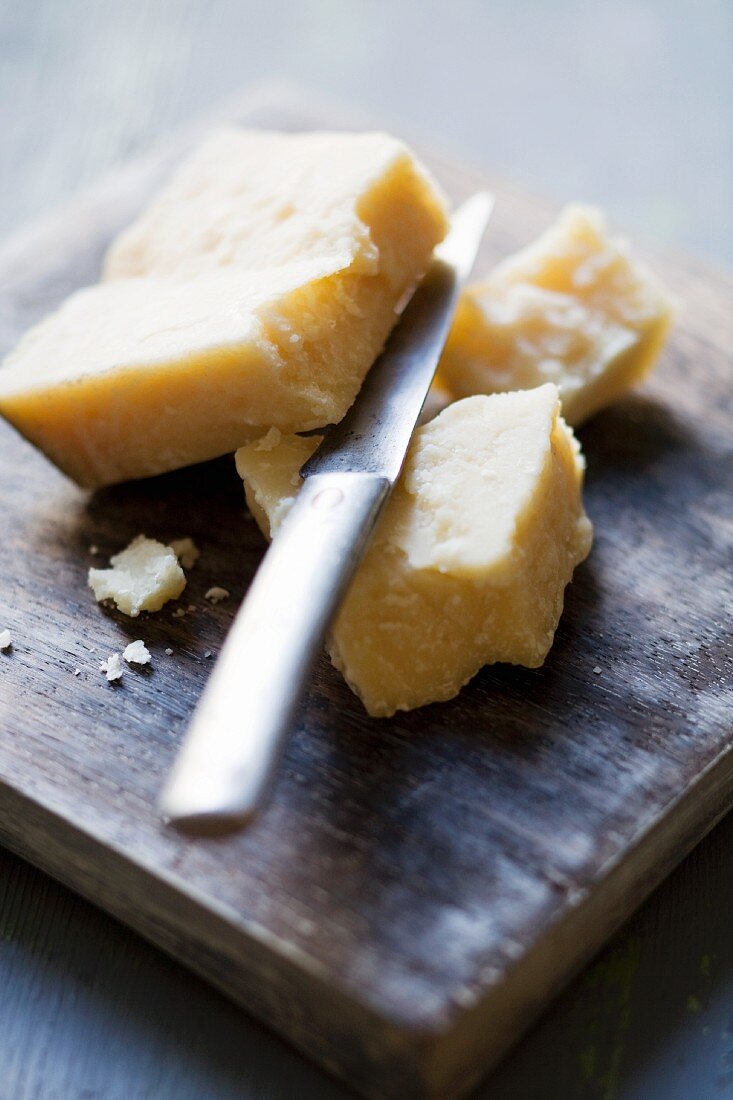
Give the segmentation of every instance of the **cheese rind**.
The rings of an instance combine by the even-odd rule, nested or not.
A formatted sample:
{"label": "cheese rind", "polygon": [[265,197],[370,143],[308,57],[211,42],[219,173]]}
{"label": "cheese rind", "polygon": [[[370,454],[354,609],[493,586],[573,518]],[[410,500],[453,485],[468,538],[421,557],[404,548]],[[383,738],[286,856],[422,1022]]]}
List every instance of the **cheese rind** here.
{"label": "cheese rind", "polygon": [[[583,465],[577,441],[560,416],[557,388],[547,385],[530,391],[467,399],[453,404],[415,434],[402,477],[384,511],[331,631],[330,656],[372,715],[383,716],[454,696],[483,665],[500,661],[535,667],[544,662],[562,610],[564,589],[576,566],[588,553],[593,533],[581,500]],[[252,513],[265,534],[274,535],[299,489],[298,471],[317,446],[318,439],[271,434],[237,451],[237,465]]]}
{"label": "cheese rind", "polygon": [[462,295],[439,369],[439,379],[455,398],[532,387],[551,381],[560,389],[564,419],[576,426],[620,395],[652,369],[662,347],[673,315],[668,298],[652,274],[630,255],[626,242],[609,236],[602,214],[593,208],[574,205],[566,207],[557,221],[536,242],[499,265],[486,281],[469,287]]}
{"label": "cheese rind", "polygon": [[76,293],[56,312],[29,332],[6,360],[0,375],[0,412],[77,482],[92,487],[154,474],[227,453],[273,424],[288,432],[312,429],[341,419],[397,318],[395,309],[418,280],[447,227],[446,206],[436,186],[402,143],[384,134],[281,135],[229,130],[218,134],[187,162],[145,214],[113,244],[107,257],[104,282]]}
{"label": "cheese rind", "polygon": [[131,617],[137,617],[141,611],[158,611],[169,600],[178,598],[186,585],[186,578],[172,549],[140,534],[123,550],[110,559],[110,569],[91,568],[88,574],[88,582],[97,601],[112,600],[120,611]]}

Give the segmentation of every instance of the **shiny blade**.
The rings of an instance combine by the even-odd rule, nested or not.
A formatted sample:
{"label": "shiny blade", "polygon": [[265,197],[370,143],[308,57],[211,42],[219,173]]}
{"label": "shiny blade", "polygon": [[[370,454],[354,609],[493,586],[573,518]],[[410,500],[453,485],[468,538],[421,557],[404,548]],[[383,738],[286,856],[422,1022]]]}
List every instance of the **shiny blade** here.
{"label": "shiny blade", "polygon": [[161,799],[163,817],[183,830],[200,834],[229,831],[243,826],[259,809],[269,789],[307,677],[401,467],[447,335],[460,286],[472,267],[492,206],[488,195],[478,195],[458,210],[448,236],[344,422],[335,427],[305,468],[306,480],[258,570],[201,699]]}
{"label": "shiny blade", "polygon": [[431,267],[407,306],[384,351],[367,375],[356,401],[342,421],[330,429],[316,453],[302,468],[303,477],[335,472],[368,472],[387,478],[393,485],[399,475],[411,438],[427,396],[449,329],[461,286],[472,269],[482,237],[493,207],[493,198],[486,192],[477,192],[453,214],[450,233],[437,249]]}

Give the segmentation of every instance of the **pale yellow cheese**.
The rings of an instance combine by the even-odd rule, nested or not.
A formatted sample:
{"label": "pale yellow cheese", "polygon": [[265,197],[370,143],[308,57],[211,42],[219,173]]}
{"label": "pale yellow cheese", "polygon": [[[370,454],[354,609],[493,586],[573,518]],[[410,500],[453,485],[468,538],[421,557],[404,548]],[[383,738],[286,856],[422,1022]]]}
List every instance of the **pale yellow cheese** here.
{"label": "pale yellow cheese", "polygon": [[273,424],[288,431],[308,430],[341,419],[397,318],[397,311],[428,264],[432,249],[447,231],[446,207],[437,187],[402,142],[383,134],[281,134],[227,130],[214,135],[182,168],[145,213],[111,247],[105,265],[105,282],[81,291],[25,336],[0,371],[0,412],[81,485],[94,486],[157,473],[226,453]]}
{"label": "pale yellow cheese", "polygon": [[[485,664],[501,661],[535,667],[542,663],[550,647],[563,605],[564,588],[590,547],[592,531],[581,502],[583,463],[576,440],[560,416],[557,388],[547,385],[528,391],[470,398],[451,405],[415,434],[402,478],[388,504],[333,627],[329,644],[330,656],[372,715],[382,716],[452,697]],[[265,534],[275,533],[299,489],[299,469],[319,440],[271,433],[237,451],[237,465],[252,513]]]}
{"label": "pale yellow cheese", "polygon": [[112,600],[119,610],[131,617],[137,617],[141,611],[158,611],[169,600],[178,598],[186,586],[186,579],[172,548],[140,534],[126,548],[111,558],[109,569],[93,568],[88,571],[88,582],[98,602]]}
{"label": "pale yellow cheese", "polygon": [[626,243],[609,236],[601,213],[591,208],[575,205],[567,207],[554,225],[533,244],[498,266],[486,281],[469,287],[461,299],[439,370],[439,379],[455,397],[533,387],[550,381],[560,389],[564,419],[575,426],[617,398],[654,366],[670,325],[670,302],[651,272],[630,256]]}
{"label": "pale yellow cheese", "polygon": [[178,539],[171,540],[169,545],[175,554],[182,568],[187,570],[193,568],[201,555],[201,552],[191,537],[186,536]]}

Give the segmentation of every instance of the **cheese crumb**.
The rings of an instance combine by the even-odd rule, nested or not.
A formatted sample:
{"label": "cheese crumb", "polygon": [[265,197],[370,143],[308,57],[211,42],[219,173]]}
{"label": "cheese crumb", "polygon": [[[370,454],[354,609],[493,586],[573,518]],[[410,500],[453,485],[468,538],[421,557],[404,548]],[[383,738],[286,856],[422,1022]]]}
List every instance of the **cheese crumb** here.
{"label": "cheese crumb", "polygon": [[123,653],[124,660],[131,664],[144,665],[150,663],[152,656],[142,640],[136,640],[127,645]]}
{"label": "cheese crumb", "polygon": [[76,668],[73,672],[73,676],[76,677],[77,677],[80,675],[80,671],[82,671],[78,668]]}
{"label": "cheese crumb", "polygon": [[200,551],[191,537],[186,537],[173,540],[169,544],[183,568],[187,570],[193,568],[200,555]]}
{"label": "cheese crumb", "polygon": [[122,551],[111,558],[109,569],[89,569],[88,582],[98,602],[111,599],[120,611],[131,617],[137,617],[141,611],[158,611],[168,600],[177,598],[186,586],[186,578],[172,549],[140,534]]}
{"label": "cheese crumb", "polygon": [[592,671],[594,675],[599,675],[603,672],[600,666],[595,666]]}
{"label": "cheese crumb", "polygon": [[169,647],[168,646],[165,650],[165,654],[169,656],[174,654],[173,653],[173,649]]}
{"label": "cheese crumb", "polygon": [[210,659],[212,655],[212,653],[209,649],[204,652],[204,659]]}
{"label": "cheese crumb", "polygon": [[105,661],[101,662],[99,670],[106,674],[106,679],[111,682],[121,679],[123,673],[123,669],[119,653],[114,653]]}
{"label": "cheese crumb", "polygon": [[89,553],[94,556],[98,555],[99,551],[99,549],[96,544],[93,544],[89,546]]}
{"label": "cheese crumb", "polygon": [[177,608],[173,613],[173,618],[181,619],[185,616],[186,612],[184,608]]}
{"label": "cheese crumb", "polygon": [[9,629],[0,630],[0,650],[8,650],[12,645],[12,637]]}
{"label": "cheese crumb", "polygon": [[214,604],[227,599],[230,594],[228,590],[222,587],[216,586],[212,586],[205,594],[204,598]]}

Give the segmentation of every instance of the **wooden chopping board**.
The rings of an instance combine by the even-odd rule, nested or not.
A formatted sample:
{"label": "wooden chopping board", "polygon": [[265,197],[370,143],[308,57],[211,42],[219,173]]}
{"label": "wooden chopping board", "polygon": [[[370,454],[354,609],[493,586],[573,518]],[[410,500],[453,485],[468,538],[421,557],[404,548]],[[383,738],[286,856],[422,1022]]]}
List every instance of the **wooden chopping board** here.
{"label": "wooden chopping board", "polygon": [[[680,321],[658,372],[642,390],[600,415],[580,433],[588,461],[587,508],[596,526],[596,545],[570,588],[554,648],[542,670],[487,668],[454,701],[388,720],[370,720],[324,657],[304,701],[271,805],[248,833],[228,839],[187,841],[159,825],[155,798],[239,602],[265,545],[243,507],[241,487],[230,459],[88,496],[73,486],[6,426],[0,427],[0,499],[5,531],[0,547],[0,625],[13,631],[14,649],[0,656],[0,837],[4,843],[120,918],[257,1014],[330,1069],[373,1097],[461,1096],[494,1064],[557,990],[725,811],[733,798],[730,572],[733,538],[732,279],[667,256],[655,265],[681,299]],[[0,254],[0,344],[4,353],[26,328],[78,286],[94,281],[107,240],[132,217],[197,132],[187,131],[147,158],[117,172],[66,209],[14,238]],[[98,608],[86,586],[86,571],[142,531],[165,540],[191,534],[204,551],[180,603],[195,609],[176,619],[173,606],[136,622]],[[497,193],[497,209],[478,271],[542,231],[554,212],[550,206],[425,149],[420,150],[455,200],[486,184]],[[290,93],[231,102],[219,115],[249,125],[283,128],[361,127],[365,122]],[[153,666],[110,686],[98,669],[100,661],[138,636],[153,651]],[[211,608],[202,597],[211,584],[231,589],[230,601]]]}

